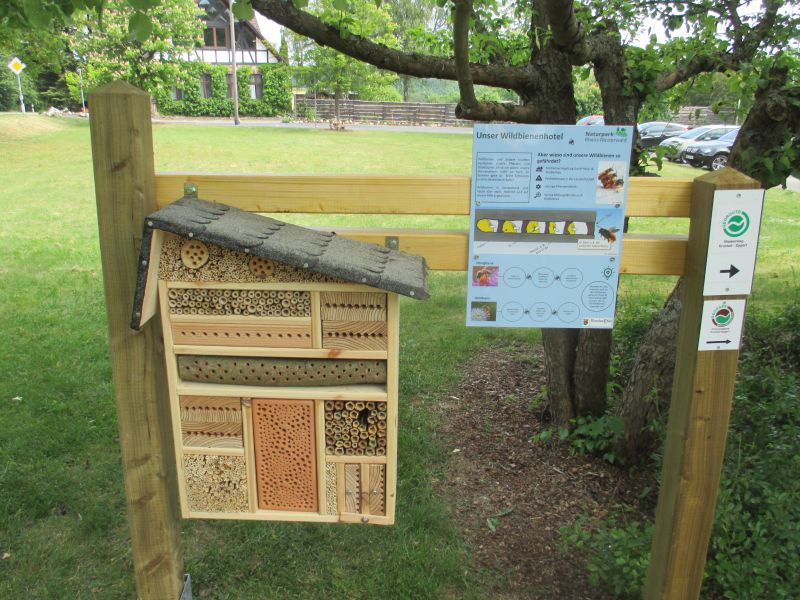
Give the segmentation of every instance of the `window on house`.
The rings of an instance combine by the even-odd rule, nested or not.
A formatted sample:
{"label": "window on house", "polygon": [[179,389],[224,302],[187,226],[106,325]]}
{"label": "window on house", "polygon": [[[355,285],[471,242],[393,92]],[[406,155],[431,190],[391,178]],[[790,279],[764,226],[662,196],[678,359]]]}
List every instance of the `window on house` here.
{"label": "window on house", "polygon": [[201,94],[203,98],[212,98],[212,91],[211,78],[210,74],[204,73],[206,74],[201,74],[200,83],[201,90]]}
{"label": "window on house", "polygon": [[182,100],[183,98],[183,91],[182,89],[177,87],[178,86],[173,86],[172,91],[172,99],[175,100]]}
{"label": "window on house", "polygon": [[204,46],[211,48],[225,48],[229,47],[228,41],[227,28],[223,27],[206,27],[204,31]]}
{"label": "window on house", "polygon": [[261,99],[263,96],[263,80],[261,74],[253,74],[250,78],[250,99]]}

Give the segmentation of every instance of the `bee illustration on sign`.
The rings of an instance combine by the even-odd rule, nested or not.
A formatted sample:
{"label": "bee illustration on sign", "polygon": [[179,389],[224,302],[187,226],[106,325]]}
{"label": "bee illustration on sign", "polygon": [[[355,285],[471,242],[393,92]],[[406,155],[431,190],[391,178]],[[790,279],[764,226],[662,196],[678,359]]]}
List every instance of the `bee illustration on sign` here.
{"label": "bee illustration on sign", "polygon": [[602,238],[610,244],[611,244],[617,241],[616,233],[620,230],[616,227],[603,228],[601,227],[598,232]]}

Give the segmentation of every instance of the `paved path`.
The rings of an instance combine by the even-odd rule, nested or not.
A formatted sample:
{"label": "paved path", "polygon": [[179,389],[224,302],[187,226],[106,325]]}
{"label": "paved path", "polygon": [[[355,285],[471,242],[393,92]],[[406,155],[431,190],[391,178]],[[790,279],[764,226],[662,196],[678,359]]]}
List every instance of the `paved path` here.
{"label": "paved path", "polygon": [[[402,125],[389,125],[358,123],[346,124],[346,130],[359,131],[371,130],[378,131],[421,132],[425,133],[472,134],[472,126],[456,127],[449,127]],[[242,119],[239,127],[269,127],[299,129],[330,129],[327,122],[308,123],[304,122],[283,122],[278,119]],[[152,122],[158,124],[176,124],[210,126],[235,127],[231,118],[204,118],[200,119],[184,118],[164,118],[153,118]]]}

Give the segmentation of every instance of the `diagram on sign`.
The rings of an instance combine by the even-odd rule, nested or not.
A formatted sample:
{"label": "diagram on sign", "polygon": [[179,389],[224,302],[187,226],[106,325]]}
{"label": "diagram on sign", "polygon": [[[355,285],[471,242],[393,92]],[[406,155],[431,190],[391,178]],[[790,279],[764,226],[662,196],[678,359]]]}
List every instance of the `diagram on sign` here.
{"label": "diagram on sign", "polygon": [[611,328],[614,318],[630,153],[631,128],[617,127],[535,126],[516,125],[476,125],[473,149],[473,179],[470,230],[470,249],[467,324],[472,326],[527,327]]}

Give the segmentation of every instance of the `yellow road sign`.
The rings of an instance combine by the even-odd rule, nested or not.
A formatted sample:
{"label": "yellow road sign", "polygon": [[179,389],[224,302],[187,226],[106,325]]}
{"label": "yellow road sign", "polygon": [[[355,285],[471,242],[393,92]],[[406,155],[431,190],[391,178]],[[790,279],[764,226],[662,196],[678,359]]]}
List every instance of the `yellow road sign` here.
{"label": "yellow road sign", "polygon": [[15,57],[7,64],[8,68],[16,74],[19,74],[26,66],[19,58]]}

